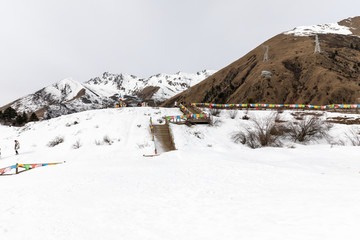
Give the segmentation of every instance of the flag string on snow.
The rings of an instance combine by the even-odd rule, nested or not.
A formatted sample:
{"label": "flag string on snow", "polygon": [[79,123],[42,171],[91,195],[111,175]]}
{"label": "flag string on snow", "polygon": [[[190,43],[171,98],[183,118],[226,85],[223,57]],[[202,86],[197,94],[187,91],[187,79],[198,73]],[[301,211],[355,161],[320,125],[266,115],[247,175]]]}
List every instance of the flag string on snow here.
{"label": "flag string on snow", "polygon": [[[64,162],[50,163],[41,163],[23,164],[17,164],[3,168],[0,169],[0,175],[10,175],[17,174],[21,172],[44,166],[55,165],[65,163],[65,160]],[[15,173],[7,174],[5,174],[12,171],[15,170]],[[24,168],[24,170],[20,171],[19,172],[19,168]]]}

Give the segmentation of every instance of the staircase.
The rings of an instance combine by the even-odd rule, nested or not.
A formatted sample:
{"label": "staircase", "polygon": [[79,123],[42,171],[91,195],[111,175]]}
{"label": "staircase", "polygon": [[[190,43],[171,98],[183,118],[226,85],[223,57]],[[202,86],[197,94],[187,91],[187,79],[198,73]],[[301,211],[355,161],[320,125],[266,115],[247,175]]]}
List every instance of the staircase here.
{"label": "staircase", "polygon": [[205,114],[201,111],[200,111],[196,108],[195,108],[191,105],[189,106],[187,106],[187,108],[191,113],[196,114]]}
{"label": "staircase", "polygon": [[[190,105],[188,105],[184,107],[189,111],[190,115],[195,115],[193,114],[200,115],[200,116],[201,117],[191,117],[187,119],[186,123],[189,124],[209,124],[211,120],[210,119],[209,115],[207,115],[198,108],[196,106]],[[179,109],[185,113],[183,114],[187,114],[188,113],[183,111],[185,110],[182,108]],[[202,115],[203,115],[202,118],[201,115]]]}
{"label": "staircase", "polygon": [[169,151],[176,150],[173,140],[171,136],[170,129],[168,124],[163,124],[165,125],[153,125],[154,136],[155,146],[157,154],[159,154],[163,152],[167,152]]}

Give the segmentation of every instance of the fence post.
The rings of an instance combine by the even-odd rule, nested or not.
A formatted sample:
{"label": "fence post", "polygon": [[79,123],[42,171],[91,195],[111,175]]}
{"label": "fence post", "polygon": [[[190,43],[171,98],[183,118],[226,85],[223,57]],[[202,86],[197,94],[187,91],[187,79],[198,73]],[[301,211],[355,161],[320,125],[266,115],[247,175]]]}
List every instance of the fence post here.
{"label": "fence post", "polygon": [[16,174],[18,174],[18,163],[16,163]]}

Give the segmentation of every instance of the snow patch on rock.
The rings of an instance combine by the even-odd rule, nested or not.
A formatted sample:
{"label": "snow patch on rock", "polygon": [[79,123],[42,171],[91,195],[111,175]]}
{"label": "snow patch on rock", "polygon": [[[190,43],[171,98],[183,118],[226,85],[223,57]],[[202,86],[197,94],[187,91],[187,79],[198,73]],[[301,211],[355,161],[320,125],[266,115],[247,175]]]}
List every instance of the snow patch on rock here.
{"label": "snow patch on rock", "polygon": [[292,35],[299,36],[311,36],[317,34],[333,34],[348,35],[352,35],[352,33],[348,27],[339,25],[338,23],[330,23],[328,24],[324,24],[308,26],[301,26],[297,27],[292,30],[284,32],[284,34],[289,35],[294,34]]}

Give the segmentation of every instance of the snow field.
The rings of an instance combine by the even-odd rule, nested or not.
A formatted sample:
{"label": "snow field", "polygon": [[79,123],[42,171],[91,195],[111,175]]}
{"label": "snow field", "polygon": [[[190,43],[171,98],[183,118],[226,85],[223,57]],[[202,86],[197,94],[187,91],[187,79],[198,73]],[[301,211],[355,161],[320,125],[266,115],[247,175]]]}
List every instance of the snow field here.
{"label": "snow field", "polygon": [[[292,144],[296,148],[263,148],[254,150],[232,142],[231,134],[250,121],[241,120],[246,111],[240,111],[235,119],[230,119],[227,111],[221,111],[218,126],[197,125],[190,128],[184,125],[172,125],[177,150],[152,158],[144,158],[141,154],[153,154],[153,146],[149,126],[150,115],[155,123],[162,115],[180,115],[179,109],[126,108],[118,109],[96,110],[69,115],[16,128],[0,126],[2,155],[0,162],[0,168],[19,163],[55,162],[66,161],[65,164],[38,168],[13,176],[0,176],[0,184],[3,195],[0,201],[0,239],[150,239],[314,239],[357,239],[358,225],[360,218],[360,178],[359,147],[343,146],[330,146],[325,140],[307,145]],[[331,131],[333,138],[343,138],[344,131],[352,126],[335,125]],[[46,145],[57,136],[64,136],[64,142],[52,148]],[[13,139],[19,139],[21,146],[20,155],[14,156]],[[271,111],[249,111],[249,117],[263,117]],[[114,142],[110,145],[94,143],[101,140],[106,135]],[[78,140],[83,144],[79,149],[73,149],[72,145]],[[288,111],[282,114],[284,119],[292,119]]]}

